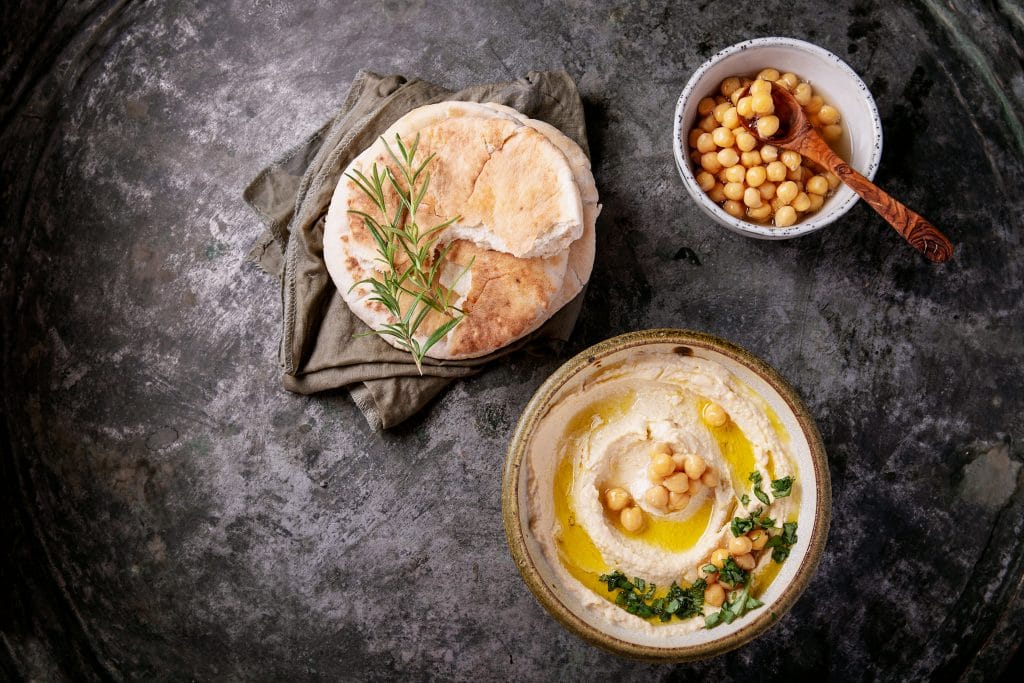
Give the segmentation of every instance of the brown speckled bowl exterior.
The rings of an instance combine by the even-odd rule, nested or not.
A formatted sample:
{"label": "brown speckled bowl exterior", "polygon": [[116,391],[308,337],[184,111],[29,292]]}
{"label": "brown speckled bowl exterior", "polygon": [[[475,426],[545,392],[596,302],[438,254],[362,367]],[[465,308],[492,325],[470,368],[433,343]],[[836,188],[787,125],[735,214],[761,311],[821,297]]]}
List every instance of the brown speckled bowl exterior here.
{"label": "brown speckled bowl exterior", "polygon": [[[775,370],[745,350],[729,342],[705,333],[676,329],[651,329],[624,334],[594,345],[569,360],[553,373],[536,392],[524,410],[511,439],[503,475],[502,510],[507,539],[514,560],[526,584],[549,613],[568,630],[590,643],[622,656],[653,662],[680,662],[712,657],[739,647],[763,632],[780,619],[792,606],[807,586],[818,565],[824,549],[831,517],[831,486],[824,447],[814,420],[797,394]],[[612,636],[586,623],[572,612],[543,581],[528,550],[522,524],[518,492],[531,435],[560,389],[577,373],[589,365],[611,354],[627,349],[665,343],[683,345],[716,351],[749,368],[775,389],[792,411],[808,444],[816,480],[816,514],[812,525],[808,551],[793,580],[786,586],[778,599],[754,614],[742,628],[711,642],[686,647],[664,648],[631,643]]]}

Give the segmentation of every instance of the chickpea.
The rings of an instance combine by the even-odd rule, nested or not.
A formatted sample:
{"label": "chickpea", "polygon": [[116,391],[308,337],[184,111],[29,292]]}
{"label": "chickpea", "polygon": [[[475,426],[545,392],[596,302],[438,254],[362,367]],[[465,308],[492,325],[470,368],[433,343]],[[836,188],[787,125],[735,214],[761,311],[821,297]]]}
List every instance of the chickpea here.
{"label": "chickpea", "polygon": [[700,481],[705,486],[711,489],[715,488],[719,485],[720,481],[719,475],[714,469],[709,467],[701,477]]}
{"label": "chickpea", "polygon": [[616,487],[608,490],[605,495],[607,507],[613,511],[620,511],[626,507],[631,501],[630,494],[624,489]]}
{"label": "chickpea", "polygon": [[748,90],[752,97],[753,96],[759,94],[768,94],[771,90],[771,83],[762,79],[757,79],[750,85]]}
{"label": "chickpea", "polygon": [[690,481],[685,472],[678,472],[668,477],[663,481],[663,485],[671,492],[676,493],[685,493],[689,488]]}
{"label": "chickpea", "polygon": [[715,129],[711,134],[714,142],[718,147],[727,148],[732,146],[735,140],[733,132],[728,128],[723,126]]}
{"label": "chickpea", "polygon": [[793,90],[794,99],[803,107],[809,103],[813,93],[810,85],[806,83],[799,83]]}
{"label": "chickpea", "polygon": [[797,212],[805,212],[809,209],[811,204],[810,199],[806,192],[801,192],[791,201],[791,205]]}
{"label": "chickpea", "polygon": [[647,489],[644,497],[646,502],[653,507],[661,509],[665,508],[668,504],[669,500],[669,491],[664,486],[656,485]]}
{"label": "chickpea", "polygon": [[716,105],[712,113],[712,114],[717,122],[721,123],[726,110],[731,107],[731,103],[727,101]]}
{"label": "chickpea", "polygon": [[750,208],[759,208],[762,204],[760,193],[755,187],[749,187],[744,190],[742,197],[743,203]]}
{"label": "chickpea", "polygon": [[732,216],[736,218],[742,218],[744,214],[744,208],[742,204],[735,200],[726,199],[722,206],[723,209]]}
{"label": "chickpea", "polygon": [[703,117],[713,112],[716,105],[716,101],[709,97],[704,97],[698,104],[698,114]]}
{"label": "chickpea", "polygon": [[733,183],[742,183],[746,177],[746,168],[739,164],[728,168],[725,172],[726,174],[726,181]]}
{"label": "chickpea", "polygon": [[686,493],[669,492],[669,508],[674,511],[682,510],[690,503],[690,495]]}
{"label": "chickpea", "polygon": [[762,529],[751,530],[747,535],[751,542],[751,546],[752,550],[759,551],[765,547],[769,537],[766,531]]}
{"label": "chickpea", "polygon": [[775,182],[766,181],[759,186],[758,188],[762,196],[762,200],[772,200],[775,196],[777,186]]}
{"label": "chickpea", "polygon": [[729,97],[729,99],[735,107],[745,92],[742,88],[737,88]]}
{"label": "chickpea", "polygon": [[763,166],[757,165],[746,169],[745,180],[747,185],[752,188],[757,188],[765,182],[767,178],[766,168]]}
{"label": "chickpea", "polygon": [[802,167],[798,167],[797,169],[793,170],[787,170],[787,179],[793,181],[798,182],[802,181]]}
{"label": "chickpea", "polygon": [[798,76],[790,72],[782,74],[780,78],[776,80],[777,84],[779,82],[788,90],[794,89],[800,82]]}
{"label": "chickpea", "polygon": [[820,122],[825,125],[829,125],[838,123],[840,119],[840,112],[834,107],[824,103],[817,114]]}
{"label": "chickpea", "polygon": [[771,95],[768,93],[763,92],[753,95],[752,104],[752,108],[755,114],[770,114],[774,112],[774,106]]}
{"label": "chickpea", "polygon": [[780,124],[779,118],[774,115],[762,116],[757,121],[756,126],[758,134],[761,138],[769,138],[778,132]]}
{"label": "chickpea", "polygon": [[840,179],[835,175],[830,172],[827,172],[824,174],[830,189],[835,190],[841,183]]}
{"label": "chickpea", "polygon": [[745,187],[741,182],[730,182],[725,185],[724,193],[727,199],[735,201],[738,201],[742,199],[744,195]]}
{"label": "chickpea", "polygon": [[717,173],[723,166],[719,160],[717,154],[714,152],[707,152],[701,155],[700,165],[705,170],[712,173]]}
{"label": "chickpea", "polygon": [[710,559],[710,563],[720,569],[724,566],[725,562],[729,556],[728,549],[720,548],[712,552]]}
{"label": "chickpea", "polygon": [[689,495],[692,497],[696,497],[704,487],[700,479],[691,479],[689,486]]}
{"label": "chickpea", "polygon": [[[721,427],[725,425],[729,418],[728,413],[718,404],[713,402],[709,402],[702,408],[702,418],[705,423],[713,427]],[[689,471],[688,474],[691,478],[695,478],[700,475],[689,475]]]}
{"label": "chickpea", "polygon": [[814,212],[818,211],[822,206],[824,202],[824,196],[816,194],[809,194],[810,200],[810,206],[809,211]]}
{"label": "chickpea", "polygon": [[669,454],[662,452],[657,452],[652,458],[650,469],[651,473],[661,477],[666,477],[675,471],[675,464]]}
{"label": "chickpea", "polygon": [[694,480],[699,479],[706,469],[707,467],[706,463],[700,455],[696,454],[688,454],[684,462],[684,471],[689,478]]}
{"label": "chickpea", "polygon": [[757,141],[755,137],[746,131],[740,131],[735,134],[736,145],[740,150],[743,153],[754,151],[757,145]]}
{"label": "chickpea", "polygon": [[697,140],[696,148],[700,153],[717,152],[717,146],[714,141],[713,135],[709,133],[703,133],[703,131]]}
{"label": "chickpea", "polygon": [[705,589],[704,598],[705,603],[714,607],[720,607],[724,604],[726,596],[724,588],[716,583],[711,585],[710,585]]}
{"label": "chickpea", "polygon": [[724,184],[717,182],[713,188],[708,191],[708,195],[711,200],[716,203],[720,203],[725,200],[724,191]]}
{"label": "chickpea", "polygon": [[747,536],[738,536],[730,539],[727,546],[731,555],[736,556],[748,554],[752,551],[752,542]]}
{"label": "chickpea", "polygon": [[634,532],[639,530],[643,524],[643,517],[640,509],[634,506],[623,509],[620,514],[620,521],[622,525],[627,531]]}
{"label": "chickpea", "polygon": [[762,159],[765,163],[769,163],[778,159],[779,152],[779,148],[773,145],[763,145],[760,150],[760,152]]}
{"label": "chickpea", "polygon": [[790,204],[800,191],[794,181],[785,181],[778,185],[776,193],[777,198],[785,205]]}
{"label": "chickpea", "polygon": [[708,571],[704,569],[709,565],[706,564],[702,564],[696,573],[698,577],[705,580],[709,586],[717,583],[719,571]]}
{"label": "chickpea", "polygon": [[753,117],[754,113],[752,104],[753,100],[752,96],[748,95],[739,99],[736,104],[737,113],[739,117],[746,118],[748,119]]}
{"label": "chickpea", "polygon": [[780,199],[776,192],[776,196],[770,201],[773,214],[777,212],[782,207],[788,205]]}
{"label": "chickpea", "polygon": [[826,141],[835,141],[841,138],[843,133],[842,127],[836,123],[831,125],[826,125],[822,130],[822,134]]}
{"label": "chickpea", "polygon": [[801,166],[802,160],[802,156],[797,152],[790,150],[783,150],[780,156],[781,162],[790,170],[795,170]]}
{"label": "chickpea", "polygon": [[718,122],[714,119],[713,115],[708,115],[702,119],[698,126],[702,131],[709,133],[713,131],[718,126]]}
{"label": "chickpea", "polygon": [[796,210],[791,206],[781,206],[776,212],[774,217],[775,225],[778,227],[787,227],[795,224],[797,217]]}
{"label": "chickpea", "polygon": [[769,181],[778,182],[785,180],[787,169],[783,162],[775,160],[769,163],[766,168],[766,176]]}
{"label": "chickpea", "polygon": [[822,99],[820,95],[813,95],[808,103],[804,107],[804,109],[807,114],[817,114],[824,105],[823,97]]}
{"label": "chickpea", "polygon": [[721,166],[726,167],[733,166],[739,162],[739,155],[734,148],[729,147],[720,150],[717,154],[717,158]]}
{"label": "chickpea", "polygon": [[724,114],[721,122],[724,127],[731,129],[735,129],[741,126],[740,120],[735,107],[731,106]]}
{"label": "chickpea", "polygon": [[754,221],[762,222],[768,219],[772,213],[772,209],[769,203],[763,203],[759,208],[747,208],[747,216]]}
{"label": "chickpea", "polygon": [[762,162],[760,153],[756,150],[741,153],[740,162],[746,167],[759,166]]}
{"label": "chickpea", "polygon": [[696,175],[696,180],[698,185],[702,191],[707,192],[715,185],[715,177],[711,174],[705,171],[702,171]]}
{"label": "chickpea", "polygon": [[737,77],[730,77],[723,80],[720,85],[720,91],[723,96],[728,97],[736,90],[740,87],[740,79]]}
{"label": "chickpea", "polygon": [[743,569],[747,571],[753,570],[756,566],[756,562],[751,554],[741,554],[733,557],[734,562]]}
{"label": "chickpea", "polygon": [[780,78],[780,73],[777,69],[771,68],[764,68],[757,74],[757,78],[766,81],[774,82]]}
{"label": "chickpea", "polygon": [[688,138],[688,143],[690,148],[696,148],[698,139],[704,133],[699,128],[695,128],[690,131]]}
{"label": "chickpea", "polygon": [[820,175],[814,175],[805,182],[805,188],[807,192],[821,195],[825,195],[829,189],[828,183],[825,177]]}

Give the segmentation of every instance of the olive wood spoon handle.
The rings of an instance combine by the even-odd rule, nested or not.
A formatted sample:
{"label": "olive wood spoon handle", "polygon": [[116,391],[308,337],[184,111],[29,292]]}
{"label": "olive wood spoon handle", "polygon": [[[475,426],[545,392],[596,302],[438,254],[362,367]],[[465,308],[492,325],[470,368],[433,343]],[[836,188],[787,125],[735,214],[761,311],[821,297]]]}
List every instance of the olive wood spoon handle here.
{"label": "olive wood spoon handle", "polygon": [[836,154],[813,128],[799,104],[787,90],[773,85],[771,92],[776,115],[780,121],[779,131],[771,137],[763,137],[758,133],[755,122],[740,117],[741,124],[760,141],[794,151],[828,169],[861,197],[878,213],[912,246],[933,262],[940,263],[947,261],[953,254],[953,246],[947,237],[924,218],[891,196],[852,168]]}

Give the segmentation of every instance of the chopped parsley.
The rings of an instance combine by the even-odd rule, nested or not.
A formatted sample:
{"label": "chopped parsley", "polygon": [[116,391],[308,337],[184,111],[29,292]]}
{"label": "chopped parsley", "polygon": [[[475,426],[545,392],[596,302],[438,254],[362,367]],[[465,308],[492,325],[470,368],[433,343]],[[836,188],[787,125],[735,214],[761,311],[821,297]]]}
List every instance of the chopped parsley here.
{"label": "chopped parsley", "polygon": [[736,594],[733,600],[726,602],[722,607],[720,611],[709,614],[705,616],[705,627],[709,629],[713,628],[721,623],[730,623],[750,610],[763,606],[764,603],[750,595],[750,588],[748,585]]}
{"label": "chopped parsley", "polygon": [[772,493],[776,498],[787,497],[791,494],[794,478],[793,476],[787,476],[780,479],[773,480],[771,483],[771,487]]}
{"label": "chopped parsley", "polygon": [[760,472],[755,471],[750,473],[748,478],[754,484],[753,491],[755,497],[765,505],[770,505],[771,503],[766,493],[761,489],[762,477]]}
{"label": "chopped parsley", "polygon": [[697,579],[692,585],[684,589],[674,581],[664,597],[654,598],[657,585],[635,576],[632,582],[619,569],[609,574],[600,575],[600,580],[607,585],[609,591],[618,591],[613,602],[629,613],[647,619],[657,617],[663,622],[668,622],[674,615],[681,620],[702,614],[704,602],[704,592],[708,584],[702,579]]}
{"label": "chopped parsley", "polygon": [[769,538],[764,547],[772,549],[772,559],[777,563],[781,563],[789,556],[791,548],[797,541],[797,522],[787,522],[783,524],[783,529],[782,533]]}
{"label": "chopped parsley", "polygon": [[775,520],[762,515],[763,509],[758,507],[756,510],[752,511],[748,517],[735,517],[731,523],[731,528],[732,534],[736,537],[742,536],[750,531],[757,529],[766,529],[774,528]]}
{"label": "chopped parsley", "polygon": [[719,581],[732,586],[736,586],[749,583],[750,573],[739,566],[732,557],[728,557],[725,561],[723,566],[719,571]]}
{"label": "chopped parsley", "polygon": [[744,506],[748,505],[750,501],[749,495],[745,494],[742,494],[740,498],[741,502]]}

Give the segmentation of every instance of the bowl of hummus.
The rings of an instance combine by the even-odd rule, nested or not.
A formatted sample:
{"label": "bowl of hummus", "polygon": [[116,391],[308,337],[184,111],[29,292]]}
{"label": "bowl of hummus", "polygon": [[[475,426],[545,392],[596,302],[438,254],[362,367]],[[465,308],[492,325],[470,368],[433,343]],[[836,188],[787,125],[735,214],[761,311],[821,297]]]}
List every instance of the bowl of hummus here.
{"label": "bowl of hummus", "polygon": [[624,656],[657,661],[684,661],[717,655],[744,644],[777,622],[804,591],[821,558],[830,522],[831,491],[824,447],[813,419],[794,390],[767,364],[738,346],[704,333],[662,329],[629,333],[595,345],[565,363],[538,390],[525,409],[512,438],[503,475],[503,517],[511,553],[528,587],[556,620],[584,640]]}

